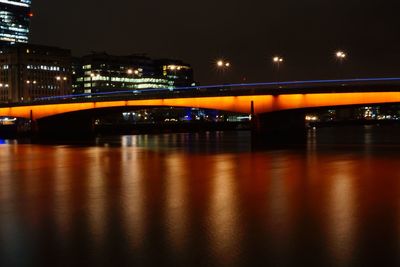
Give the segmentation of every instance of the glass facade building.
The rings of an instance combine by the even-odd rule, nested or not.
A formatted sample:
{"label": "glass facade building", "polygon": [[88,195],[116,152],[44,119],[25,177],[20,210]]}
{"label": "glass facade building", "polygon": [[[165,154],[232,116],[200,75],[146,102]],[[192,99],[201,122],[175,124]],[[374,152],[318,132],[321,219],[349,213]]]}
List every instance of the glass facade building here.
{"label": "glass facade building", "polygon": [[0,44],[15,43],[28,43],[29,27],[31,14],[31,0],[0,0]]}
{"label": "glass facade building", "polygon": [[158,60],[154,60],[144,55],[135,55],[121,56],[109,55],[105,53],[95,53],[74,59],[73,70],[73,94],[88,94],[105,92],[138,90],[152,88],[166,88],[172,90],[179,86],[189,86],[193,84],[193,71],[190,65],[178,60],[170,60],[166,59]]}

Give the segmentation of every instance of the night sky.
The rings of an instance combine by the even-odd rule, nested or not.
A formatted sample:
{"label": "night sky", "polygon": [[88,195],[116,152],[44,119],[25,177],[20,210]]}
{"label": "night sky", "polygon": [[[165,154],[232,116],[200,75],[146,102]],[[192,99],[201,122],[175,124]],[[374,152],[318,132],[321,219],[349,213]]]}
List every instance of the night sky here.
{"label": "night sky", "polygon": [[[381,1],[355,0],[249,0],[245,1],[229,0],[212,0],[192,1],[188,0],[152,1],[118,0],[109,1],[99,0],[33,0],[34,16],[31,27],[31,43],[52,45],[71,49],[74,55],[78,56],[95,51],[105,51],[111,54],[121,54],[145,53],[152,57],[163,57],[183,59],[194,67],[196,80],[203,84],[232,81],[271,81],[277,78],[272,65],[272,56],[278,54],[284,57],[285,61],[280,71],[281,79],[289,80],[334,78],[341,77],[370,77],[400,76],[400,22],[398,1],[392,0]],[[228,59],[232,62],[232,69],[225,73],[218,73],[215,68],[215,60],[221,57]],[[334,57],[334,52],[339,49],[346,51],[350,57],[341,67]]]}

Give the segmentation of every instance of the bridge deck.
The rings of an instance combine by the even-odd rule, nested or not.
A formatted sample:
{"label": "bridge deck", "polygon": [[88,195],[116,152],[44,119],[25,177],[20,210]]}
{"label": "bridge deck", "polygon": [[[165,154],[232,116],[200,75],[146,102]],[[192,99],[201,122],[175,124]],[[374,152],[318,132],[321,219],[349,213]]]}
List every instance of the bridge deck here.
{"label": "bridge deck", "polygon": [[98,93],[89,98],[88,95],[55,97],[42,99],[31,103],[8,104],[0,108],[0,116],[12,116],[38,119],[54,115],[70,112],[96,109],[115,108],[162,107],[160,106],[205,108],[245,113],[250,113],[251,105],[253,101],[255,114],[290,109],[312,108],[357,105],[392,103],[400,103],[400,79],[390,80],[385,80],[367,84],[358,80],[352,82],[318,83],[307,84],[294,82],[290,83],[268,84],[243,84],[223,86],[216,86],[185,88],[179,88],[172,91],[168,90],[154,89],[140,91],[125,91],[109,94]]}

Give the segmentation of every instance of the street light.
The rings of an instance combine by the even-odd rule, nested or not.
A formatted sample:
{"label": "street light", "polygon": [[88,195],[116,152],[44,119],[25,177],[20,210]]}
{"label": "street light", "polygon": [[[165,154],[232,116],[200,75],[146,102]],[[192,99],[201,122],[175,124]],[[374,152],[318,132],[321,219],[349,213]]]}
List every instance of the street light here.
{"label": "street light", "polygon": [[277,83],[281,82],[280,81],[279,73],[280,71],[280,66],[284,61],[283,57],[279,56],[275,56],[272,58],[273,64],[277,66]]}
{"label": "street light", "polygon": [[[59,87],[62,92],[64,92],[65,87],[65,83],[63,82],[65,82],[69,79],[65,76],[56,76],[55,78],[58,83],[59,81]],[[36,81],[33,81],[34,84],[36,84]]]}
{"label": "street light", "polygon": [[347,54],[345,52],[341,51],[337,51],[336,54],[336,58],[340,61],[342,62],[347,56]]}
{"label": "street light", "polygon": [[278,56],[274,56],[276,57],[273,57],[273,62],[279,65],[279,64],[283,62],[283,58]]}
{"label": "street light", "polygon": [[227,61],[222,60],[218,60],[216,64],[218,68],[223,70],[230,67],[231,65],[231,63]]}
{"label": "street light", "polygon": [[[222,72],[221,77],[225,76],[222,74],[231,67],[231,63],[228,61],[227,61],[220,59],[221,60],[217,60],[216,65],[217,69],[221,71]],[[224,80],[224,78],[221,79]],[[222,82],[224,82],[223,80]]]}
{"label": "street light", "polygon": [[[337,51],[335,55],[337,60],[341,63],[340,64],[341,66],[343,62],[347,57],[347,56],[346,52],[340,50],[338,51]],[[342,68],[339,68],[339,77],[342,78],[341,76],[343,76],[341,72],[342,72]]]}

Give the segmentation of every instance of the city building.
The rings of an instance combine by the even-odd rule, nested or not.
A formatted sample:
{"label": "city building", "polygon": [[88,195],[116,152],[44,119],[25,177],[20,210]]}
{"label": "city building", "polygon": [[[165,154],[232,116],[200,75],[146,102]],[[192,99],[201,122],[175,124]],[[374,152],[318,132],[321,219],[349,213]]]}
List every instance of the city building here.
{"label": "city building", "polygon": [[31,4],[31,0],[0,0],[0,44],[19,43],[28,43],[29,28],[30,20],[32,16],[31,10],[30,8]]}
{"label": "city building", "polygon": [[71,94],[71,54],[70,50],[53,47],[27,44],[16,44],[12,45],[7,45],[0,47],[0,102],[16,102],[33,101],[44,97]]}
{"label": "city building", "polygon": [[189,86],[193,85],[193,71],[192,67],[188,64],[180,60],[162,59],[158,59],[160,60],[155,60],[155,64],[157,72],[157,74],[163,77],[168,80],[173,87],[182,87]]}
{"label": "city building", "polygon": [[105,53],[93,53],[74,60],[73,67],[73,93],[78,94],[86,93],[86,94],[117,91],[132,90],[139,90],[149,88],[167,88],[172,90],[178,86],[189,86],[193,84],[193,72],[191,66],[180,61],[168,60],[154,60],[142,54],[136,55],[121,56],[109,55]]}

